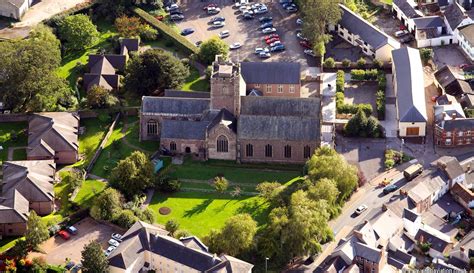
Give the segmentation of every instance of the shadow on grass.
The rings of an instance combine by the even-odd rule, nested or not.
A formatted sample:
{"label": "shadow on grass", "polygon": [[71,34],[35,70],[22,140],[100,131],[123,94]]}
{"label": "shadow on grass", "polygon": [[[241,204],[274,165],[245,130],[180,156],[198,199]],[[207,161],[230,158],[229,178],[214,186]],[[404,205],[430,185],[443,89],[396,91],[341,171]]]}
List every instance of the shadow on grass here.
{"label": "shadow on grass", "polygon": [[209,205],[213,202],[213,199],[206,199],[208,200],[204,200],[202,203],[197,205],[191,209],[184,212],[184,217],[191,217],[195,215],[195,214],[199,214],[205,211]]}

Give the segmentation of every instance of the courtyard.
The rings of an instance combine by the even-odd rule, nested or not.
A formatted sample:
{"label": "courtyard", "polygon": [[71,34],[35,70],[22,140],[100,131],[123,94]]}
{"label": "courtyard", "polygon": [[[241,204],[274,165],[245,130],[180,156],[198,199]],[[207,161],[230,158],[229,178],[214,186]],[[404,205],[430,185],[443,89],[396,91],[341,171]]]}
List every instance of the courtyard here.
{"label": "courtyard", "polygon": [[346,84],[344,95],[344,102],[347,104],[365,104],[367,103],[371,105],[374,110],[372,115],[376,117],[378,113],[375,111],[376,107],[376,93],[378,89],[378,85],[376,81],[352,81],[347,83]]}

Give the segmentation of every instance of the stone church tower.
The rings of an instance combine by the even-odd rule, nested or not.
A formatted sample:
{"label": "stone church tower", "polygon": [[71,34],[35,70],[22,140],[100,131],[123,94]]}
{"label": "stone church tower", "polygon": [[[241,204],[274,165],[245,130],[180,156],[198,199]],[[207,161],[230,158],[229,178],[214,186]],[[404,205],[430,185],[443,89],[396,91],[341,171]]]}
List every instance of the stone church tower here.
{"label": "stone church tower", "polygon": [[210,81],[211,89],[211,110],[220,110],[224,108],[231,112],[234,116],[238,117],[240,112],[240,97],[246,95],[246,86],[240,72],[240,65],[227,61],[219,54],[212,65],[212,73]]}

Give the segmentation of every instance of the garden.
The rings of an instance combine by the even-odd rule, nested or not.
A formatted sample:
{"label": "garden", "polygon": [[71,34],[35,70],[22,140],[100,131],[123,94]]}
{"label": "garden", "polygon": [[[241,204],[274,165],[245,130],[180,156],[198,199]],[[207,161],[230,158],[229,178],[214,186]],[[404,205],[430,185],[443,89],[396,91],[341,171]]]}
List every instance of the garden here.
{"label": "garden", "polygon": [[[8,160],[8,149],[15,147],[23,147],[27,146],[27,135],[26,133],[28,125],[27,122],[12,122],[10,123],[0,123],[0,146],[1,144],[0,153],[0,162]],[[17,149],[13,154],[14,160],[26,159],[26,153],[25,149]]]}

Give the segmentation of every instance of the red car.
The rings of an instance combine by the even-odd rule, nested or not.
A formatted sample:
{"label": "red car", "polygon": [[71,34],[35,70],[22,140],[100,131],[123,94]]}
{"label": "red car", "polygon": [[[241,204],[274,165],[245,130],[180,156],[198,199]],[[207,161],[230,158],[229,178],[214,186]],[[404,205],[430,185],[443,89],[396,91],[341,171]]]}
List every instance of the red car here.
{"label": "red car", "polygon": [[304,41],[301,41],[299,42],[301,46],[308,49],[312,49],[312,47],[310,43],[306,41],[302,40]]}
{"label": "red car", "polygon": [[280,39],[278,38],[270,38],[272,39],[268,39],[264,42],[266,42],[266,44],[270,44],[276,42],[276,41],[280,41]]}
{"label": "red car", "polygon": [[58,235],[65,240],[69,240],[70,239],[70,235],[67,231],[63,230],[62,230],[58,232]]}
{"label": "red car", "polygon": [[266,40],[274,38],[279,38],[279,35],[277,34],[269,34],[271,35],[264,36],[264,40]]}
{"label": "red car", "polygon": [[217,7],[217,5],[215,4],[209,4],[202,9],[205,10],[206,10],[211,7]]}

